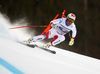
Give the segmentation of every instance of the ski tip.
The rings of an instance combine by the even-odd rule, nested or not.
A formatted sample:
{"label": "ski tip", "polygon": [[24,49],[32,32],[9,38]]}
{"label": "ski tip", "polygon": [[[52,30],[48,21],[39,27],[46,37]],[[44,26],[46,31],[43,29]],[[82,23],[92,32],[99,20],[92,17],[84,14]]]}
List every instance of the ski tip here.
{"label": "ski tip", "polygon": [[53,54],[56,54],[56,51],[52,51]]}
{"label": "ski tip", "polygon": [[31,44],[25,44],[30,47],[35,48],[35,45]]}

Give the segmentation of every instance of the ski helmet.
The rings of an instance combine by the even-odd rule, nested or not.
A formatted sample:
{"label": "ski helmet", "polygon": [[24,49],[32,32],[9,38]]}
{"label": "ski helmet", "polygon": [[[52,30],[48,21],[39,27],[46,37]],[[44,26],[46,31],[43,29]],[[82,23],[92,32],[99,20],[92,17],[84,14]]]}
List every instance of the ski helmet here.
{"label": "ski helmet", "polygon": [[71,19],[75,21],[76,18],[75,14],[71,13],[69,13],[67,17],[67,19]]}

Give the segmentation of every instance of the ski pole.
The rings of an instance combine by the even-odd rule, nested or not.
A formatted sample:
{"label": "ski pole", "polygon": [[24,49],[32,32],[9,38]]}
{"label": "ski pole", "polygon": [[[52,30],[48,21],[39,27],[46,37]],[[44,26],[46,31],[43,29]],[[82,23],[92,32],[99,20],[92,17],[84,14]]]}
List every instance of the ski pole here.
{"label": "ski pole", "polygon": [[62,17],[61,18],[65,17],[65,13],[66,11],[65,9],[62,13]]}
{"label": "ski pole", "polygon": [[69,32],[69,36],[71,40],[71,36]]}
{"label": "ski pole", "polygon": [[29,26],[23,26],[10,28],[8,29],[15,29],[28,27],[48,27],[46,25],[44,26],[39,26],[35,25],[31,25]]}

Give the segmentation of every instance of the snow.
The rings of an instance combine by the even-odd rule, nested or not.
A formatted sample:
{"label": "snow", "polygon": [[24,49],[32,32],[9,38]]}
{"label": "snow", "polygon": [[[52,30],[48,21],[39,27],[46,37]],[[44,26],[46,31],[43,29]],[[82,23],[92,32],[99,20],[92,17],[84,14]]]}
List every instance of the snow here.
{"label": "snow", "polygon": [[[56,54],[53,54],[41,49],[37,48],[31,48],[17,42],[15,37],[17,37],[17,40],[23,40],[29,37],[28,35],[24,35],[26,34],[21,30],[13,30],[13,33],[9,31],[7,24],[12,24],[8,22],[7,19],[0,15],[0,46],[0,74],[15,74],[15,72],[19,70],[22,74],[100,74],[100,60],[90,57],[75,53],[69,51],[54,47],[50,47],[49,49],[57,51],[56,52]],[[8,65],[4,66],[2,62],[3,60],[7,62],[3,63]],[[13,71],[10,70],[12,66],[15,67],[12,69]],[[42,43],[38,43],[37,41],[37,44],[44,44]],[[3,19],[5,23],[2,22]],[[19,72],[17,73],[18,74],[19,74]],[[8,63],[10,64],[7,64]],[[15,69],[16,68],[18,69]]]}

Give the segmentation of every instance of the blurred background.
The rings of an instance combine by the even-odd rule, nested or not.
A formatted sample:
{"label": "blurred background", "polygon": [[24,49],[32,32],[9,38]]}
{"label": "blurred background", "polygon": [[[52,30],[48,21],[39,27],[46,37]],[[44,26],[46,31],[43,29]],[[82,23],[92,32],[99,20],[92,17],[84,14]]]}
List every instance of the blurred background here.
{"label": "blurred background", "polygon": [[[25,20],[26,22],[27,20],[28,25],[48,25],[52,19],[57,15],[55,14],[59,14],[59,18],[61,17],[63,10],[66,10],[66,16],[71,12],[75,14],[76,15],[76,19],[75,23],[77,28],[77,35],[75,39],[75,44],[72,46],[70,46],[68,45],[70,38],[68,34],[64,36],[66,36],[66,40],[60,44],[55,47],[57,47],[62,48],[66,50],[72,51],[77,53],[85,55],[99,59],[100,59],[100,42],[99,38],[100,34],[100,23],[99,25],[100,17],[100,1],[98,0],[0,0],[0,12],[6,15],[10,18],[10,22],[13,23],[17,20],[24,18]],[[28,29],[29,34],[32,33],[33,30],[35,30],[37,31],[35,35],[38,35],[42,33],[45,28],[32,28],[32,27]],[[52,40],[46,40],[47,42]],[[34,35],[34,32],[33,33]]]}

